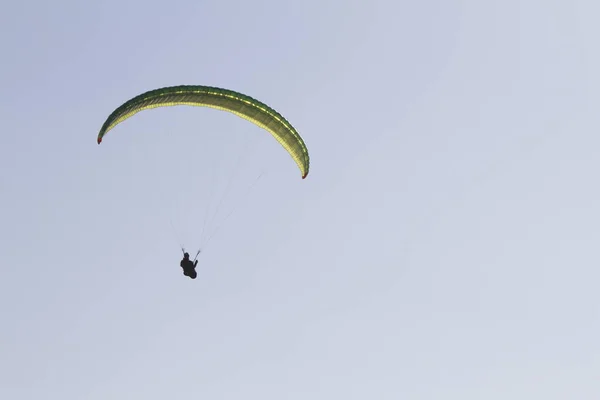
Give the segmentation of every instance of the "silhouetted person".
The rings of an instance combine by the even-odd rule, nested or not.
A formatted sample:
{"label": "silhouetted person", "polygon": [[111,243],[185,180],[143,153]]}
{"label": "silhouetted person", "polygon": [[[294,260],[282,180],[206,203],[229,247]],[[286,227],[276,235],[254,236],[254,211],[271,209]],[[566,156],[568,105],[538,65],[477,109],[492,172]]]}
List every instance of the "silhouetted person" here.
{"label": "silhouetted person", "polygon": [[195,270],[198,260],[196,260],[193,262],[189,259],[189,255],[186,251],[186,253],[184,253],[184,258],[181,260],[180,265],[183,270],[183,274],[189,277],[194,280],[197,276],[197,272]]}

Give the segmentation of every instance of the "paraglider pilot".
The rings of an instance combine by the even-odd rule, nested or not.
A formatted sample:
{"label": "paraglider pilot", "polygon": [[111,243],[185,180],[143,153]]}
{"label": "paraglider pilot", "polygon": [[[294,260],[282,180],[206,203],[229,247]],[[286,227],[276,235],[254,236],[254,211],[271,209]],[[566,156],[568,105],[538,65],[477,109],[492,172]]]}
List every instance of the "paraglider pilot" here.
{"label": "paraglider pilot", "polygon": [[184,254],[184,258],[181,260],[180,265],[183,270],[183,274],[186,276],[190,277],[192,279],[196,279],[197,275],[197,273],[195,269],[198,262],[198,260],[192,261],[191,261],[189,257],[189,253],[185,252]]}

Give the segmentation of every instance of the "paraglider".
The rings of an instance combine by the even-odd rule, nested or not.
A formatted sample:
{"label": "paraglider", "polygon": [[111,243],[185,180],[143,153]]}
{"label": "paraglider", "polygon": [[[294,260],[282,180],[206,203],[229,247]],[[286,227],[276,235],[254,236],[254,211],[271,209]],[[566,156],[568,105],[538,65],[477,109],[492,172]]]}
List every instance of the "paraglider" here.
{"label": "paraglider", "polygon": [[[288,153],[295,162],[300,170],[302,179],[306,178],[309,172],[310,162],[307,148],[302,138],[294,127],[280,114],[272,108],[261,102],[247,95],[226,89],[208,86],[192,85],[182,85],[178,86],[166,87],[148,91],[130,99],[114,110],[105,121],[100,130],[97,137],[97,144],[102,143],[105,135],[117,125],[141,111],[161,107],[185,105],[190,106],[208,107],[229,112],[247,120],[269,132],[281,145]],[[179,262],[184,274],[192,279],[197,278],[196,267],[198,260],[190,261],[188,253],[184,251],[184,258]],[[200,253],[200,249],[196,256]]]}
{"label": "paraglider", "polygon": [[180,265],[183,270],[183,274],[186,276],[190,277],[192,279],[196,279],[197,275],[197,273],[195,269],[199,260],[196,259],[193,261],[189,259],[189,253],[185,252],[184,254],[184,258],[181,260]]}

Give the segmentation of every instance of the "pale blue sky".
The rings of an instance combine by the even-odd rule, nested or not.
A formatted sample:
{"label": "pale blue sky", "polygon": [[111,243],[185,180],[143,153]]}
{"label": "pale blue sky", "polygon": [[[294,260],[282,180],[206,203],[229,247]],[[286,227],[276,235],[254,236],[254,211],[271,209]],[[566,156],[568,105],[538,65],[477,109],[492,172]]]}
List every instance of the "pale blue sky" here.
{"label": "pale blue sky", "polygon": [[[600,393],[599,245],[600,241],[598,99],[598,2],[538,0],[397,2],[391,1],[124,1],[3,2],[0,8],[1,82],[0,209],[0,399],[274,399],[456,399],[464,400],[599,399]],[[148,89],[179,84],[213,85],[248,93],[282,112],[304,136],[311,155],[311,173],[304,181],[292,160],[264,131],[232,115],[208,109],[174,108],[143,112],[110,132],[100,147],[95,136],[109,112],[126,100]],[[201,255],[195,282],[180,274],[178,239],[194,252],[211,193],[218,193],[209,167],[220,159],[216,183],[225,185],[248,138],[250,147],[222,212],[235,211]],[[246,198],[241,195],[261,171],[265,173]]]}

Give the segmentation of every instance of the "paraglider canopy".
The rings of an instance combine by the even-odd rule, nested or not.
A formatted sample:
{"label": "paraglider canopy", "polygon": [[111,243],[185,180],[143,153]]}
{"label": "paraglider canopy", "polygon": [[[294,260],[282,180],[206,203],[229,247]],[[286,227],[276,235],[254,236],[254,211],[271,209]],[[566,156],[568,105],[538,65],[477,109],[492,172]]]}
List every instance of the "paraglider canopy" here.
{"label": "paraglider canopy", "polygon": [[183,85],[157,89],[146,92],[130,99],[112,112],[102,126],[97,138],[97,144],[101,143],[106,133],[120,123],[141,111],[159,107],[184,105],[209,107],[230,112],[243,118],[270,132],[290,155],[299,167],[304,180],[308,174],[310,163],[307,148],[302,138],[296,130],[282,115],[262,102],[243,94],[231,90],[207,86],[193,86]]}

